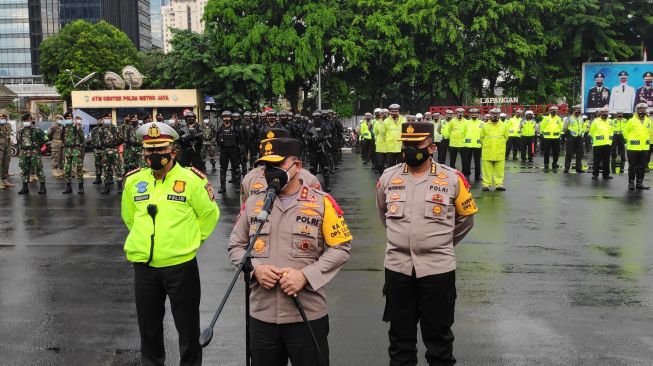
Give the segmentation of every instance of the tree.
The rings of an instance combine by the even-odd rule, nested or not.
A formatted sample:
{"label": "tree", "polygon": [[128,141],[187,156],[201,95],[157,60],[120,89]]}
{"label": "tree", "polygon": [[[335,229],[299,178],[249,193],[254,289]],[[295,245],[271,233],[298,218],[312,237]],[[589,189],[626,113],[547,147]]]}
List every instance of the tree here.
{"label": "tree", "polygon": [[[50,85],[54,85],[63,98],[69,98],[73,86],[67,69],[74,75],[83,76],[95,72],[101,74],[107,71],[119,72],[126,65],[140,66],[137,50],[127,35],[115,27],[103,21],[93,24],[87,22],[83,20],[77,20],[66,25],[55,35],[43,41],[40,47],[40,68],[45,81]],[[84,85],[92,89],[103,89],[104,85],[100,75]]]}

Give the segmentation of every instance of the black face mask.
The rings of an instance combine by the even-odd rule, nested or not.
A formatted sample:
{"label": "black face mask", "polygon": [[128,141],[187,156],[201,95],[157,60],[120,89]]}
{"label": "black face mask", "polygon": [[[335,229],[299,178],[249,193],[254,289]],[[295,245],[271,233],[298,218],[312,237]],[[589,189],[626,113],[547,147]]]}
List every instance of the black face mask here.
{"label": "black face mask", "polygon": [[288,184],[292,179],[288,173],[292,167],[292,165],[288,170],[272,165],[265,165],[264,172],[265,178],[269,188],[274,188],[277,192],[281,192]]}
{"label": "black face mask", "polygon": [[428,159],[429,159],[430,155],[428,151],[428,146],[423,148],[419,148],[412,146],[407,146],[403,151],[406,164],[409,166],[414,167],[420,166],[423,163]]}
{"label": "black face mask", "polygon": [[644,118],[646,114],[647,113],[642,112],[641,113],[637,113],[637,114],[640,118]]}
{"label": "black face mask", "polygon": [[154,153],[144,157],[148,165],[152,170],[157,171],[161,170],[167,166],[172,159],[172,153],[164,153],[162,154],[158,153]]}
{"label": "black face mask", "polygon": [[494,122],[496,122],[500,119],[497,117],[491,117],[491,120]]}

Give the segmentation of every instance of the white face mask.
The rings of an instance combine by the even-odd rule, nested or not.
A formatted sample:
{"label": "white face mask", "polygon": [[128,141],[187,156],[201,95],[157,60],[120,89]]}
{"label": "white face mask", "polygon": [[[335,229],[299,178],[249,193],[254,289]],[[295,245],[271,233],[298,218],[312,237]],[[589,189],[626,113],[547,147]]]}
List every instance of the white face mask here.
{"label": "white face mask", "polygon": [[24,121],[23,124],[24,127],[31,127],[32,125],[30,121]]}
{"label": "white face mask", "polygon": [[0,125],[3,125],[7,123],[7,120],[5,119],[0,119]]}
{"label": "white face mask", "polygon": [[104,125],[111,125],[112,121],[109,119],[104,119],[103,121]]}

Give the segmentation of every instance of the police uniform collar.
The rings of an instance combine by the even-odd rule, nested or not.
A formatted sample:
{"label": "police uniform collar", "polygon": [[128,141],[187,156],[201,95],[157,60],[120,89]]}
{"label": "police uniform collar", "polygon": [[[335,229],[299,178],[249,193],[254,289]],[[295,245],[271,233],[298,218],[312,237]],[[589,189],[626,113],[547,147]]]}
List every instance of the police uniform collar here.
{"label": "police uniform collar", "polygon": [[[164,175],[162,179],[162,183],[164,182],[168,175],[170,175],[174,170],[178,169],[178,165],[176,161],[174,159],[173,161],[173,165],[169,171]],[[156,177],[154,176],[154,172],[150,167],[150,174],[155,181],[156,181]]]}

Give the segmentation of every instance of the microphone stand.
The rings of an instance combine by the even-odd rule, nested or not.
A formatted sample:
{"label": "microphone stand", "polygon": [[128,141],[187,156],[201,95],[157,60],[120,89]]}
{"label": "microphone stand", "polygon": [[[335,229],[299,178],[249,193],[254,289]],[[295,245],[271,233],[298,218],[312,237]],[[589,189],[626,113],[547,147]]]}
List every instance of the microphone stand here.
{"label": "microphone stand", "polygon": [[269,202],[269,205],[265,205],[257,217],[257,225],[255,233],[250,239],[244,255],[238,264],[236,270],[227,290],[218,308],[213,317],[209,326],[201,334],[199,340],[201,347],[205,347],[211,342],[213,335],[213,329],[230,295],[241,272],[243,272],[246,286],[246,307],[246,365],[250,366],[250,356],[251,352],[250,348],[249,325],[249,310],[250,312],[249,300],[251,276],[253,269],[251,262],[251,252],[255,243],[259,236],[272,208],[272,204],[276,196],[276,190],[272,189],[268,189],[266,196],[266,203]]}

